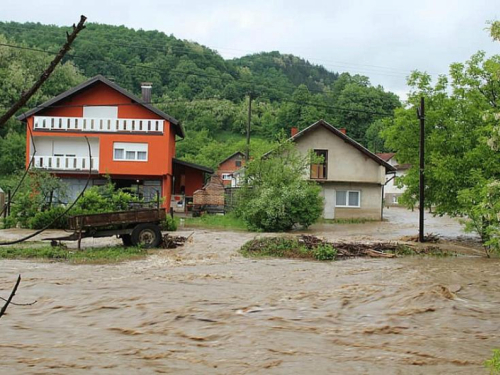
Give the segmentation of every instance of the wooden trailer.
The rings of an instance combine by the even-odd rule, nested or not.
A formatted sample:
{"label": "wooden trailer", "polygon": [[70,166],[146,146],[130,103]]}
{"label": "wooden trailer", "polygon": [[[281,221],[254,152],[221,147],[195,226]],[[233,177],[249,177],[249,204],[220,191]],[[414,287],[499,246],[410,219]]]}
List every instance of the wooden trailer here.
{"label": "wooden trailer", "polygon": [[62,241],[79,241],[83,238],[92,237],[103,237],[118,236],[126,246],[141,246],[147,248],[159,247],[162,239],[160,223],[166,219],[166,212],[165,208],[156,208],[152,209],[140,209],[136,210],[72,216],[68,219],[69,229],[74,231],[71,235],[63,237],[51,238],[45,240]]}

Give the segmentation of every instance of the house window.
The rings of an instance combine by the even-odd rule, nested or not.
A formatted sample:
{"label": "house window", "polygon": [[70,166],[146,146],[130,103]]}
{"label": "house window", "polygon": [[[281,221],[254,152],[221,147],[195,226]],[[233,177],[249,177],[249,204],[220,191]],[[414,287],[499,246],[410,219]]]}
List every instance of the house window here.
{"label": "house window", "polygon": [[310,171],[310,178],[313,179],[327,179],[327,171],[328,151],[326,150],[314,150],[315,155],[322,158],[321,162],[317,164],[311,164]]}
{"label": "house window", "polygon": [[228,173],[223,173],[222,176],[222,180],[223,180],[227,181],[232,180],[232,174]]}
{"label": "house window", "polygon": [[133,143],[115,142],[113,148],[113,160],[118,161],[148,161],[148,143]]}
{"label": "house window", "polygon": [[355,191],[347,190],[343,191],[341,190],[337,190],[336,193],[336,207],[355,207],[359,208],[360,206],[360,191]]}
{"label": "house window", "polygon": [[86,118],[117,118],[118,116],[118,107],[116,106],[84,106],[83,109],[83,117]]}
{"label": "house window", "polygon": [[124,149],[119,148],[115,148],[114,151],[114,160],[123,160],[124,158]]}
{"label": "house window", "polygon": [[236,168],[237,167],[241,167],[241,160],[236,160],[235,163]]}

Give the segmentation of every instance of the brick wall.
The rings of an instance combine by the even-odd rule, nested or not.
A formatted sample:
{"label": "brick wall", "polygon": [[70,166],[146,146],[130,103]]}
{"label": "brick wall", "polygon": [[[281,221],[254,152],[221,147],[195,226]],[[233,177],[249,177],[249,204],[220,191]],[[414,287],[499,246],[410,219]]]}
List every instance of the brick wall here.
{"label": "brick wall", "polygon": [[219,176],[215,175],[210,178],[208,183],[201,189],[194,192],[193,197],[193,205],[209,205],[224,206],[224,195],[225,191],[223,186],[222,181]]}

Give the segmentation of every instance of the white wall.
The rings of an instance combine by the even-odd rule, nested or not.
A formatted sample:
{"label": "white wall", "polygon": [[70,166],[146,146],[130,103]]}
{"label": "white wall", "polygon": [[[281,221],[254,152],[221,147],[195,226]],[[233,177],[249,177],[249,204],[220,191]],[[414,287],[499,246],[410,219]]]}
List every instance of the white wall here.
{"label": "white wall", "polygon": [[[347,183],[327,182],[321,184],[325,201],[323,216],[326,219],[341,219],[362,218],[380,220],[382,212],[382,187],[377,184],[355,183]],[[359,191],[360,193],[360,207],[335,207],[336,199],[336,191],[340,191],[350,190]]]}
{"label": "white wall", "polygon": [[[396,185],[396,179],[401,177],[405,175],[406,174],[406,170],[399,170],[401,171],[396,171],[396,177],[387,183],[384,190],[385,194],[401,194],[407,189],[404,187],[399,189]],[[393,175],[394,174],[387,175],[387,180],[391,179]]]}
{"label": "white wall", "polygon": [[[319,126],[296,140],[297,149],[304,155],[312,149],[323,150],[328,150],[328,160],[327,181],[377,183],[381,185],[385,183],[385,168],[342,139],[323,127]],[[310,171],[307,171],[308,176]]]}
{"label": "white wall", "polygon": [[[66,138],[60,137],[34,137],[33,140],[36,147],[36,156],[53,156],[54,154],[73,155],[80,157],[88,157],[89,152],[87,143],[85,139],[80,137],[70,137]],[[98,138],[89,137],[88,139],[91,146],[92,157],[99,157],[99,142]],[[30,147],[30,156],[33,155],[34,148]]]}

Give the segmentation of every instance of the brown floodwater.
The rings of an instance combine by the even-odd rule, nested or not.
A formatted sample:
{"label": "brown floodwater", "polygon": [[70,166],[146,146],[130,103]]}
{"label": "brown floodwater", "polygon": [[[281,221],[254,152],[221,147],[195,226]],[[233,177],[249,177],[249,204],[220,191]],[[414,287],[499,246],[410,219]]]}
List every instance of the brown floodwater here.
{"label": "brown floodwater", "polygon": [[329,263],[276,259],[246,259],[237,254],[238,247],[256,234],[197,230],[184,248],[160,251],[144,260],[111,265],[77,265],[22,261],[0,261],[0,296],[7,297],[19,272],[24,276],[14,302],[39,301],[33,306],[10,306],[6,315],[0,319],[1,374],[144,373],[207,374],[473,374],[487,373],[481,363],[491,355],[491,349],[500,347],[500,260],[480,257],[437,258],[354,259]]}

